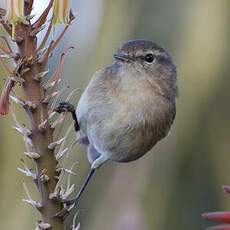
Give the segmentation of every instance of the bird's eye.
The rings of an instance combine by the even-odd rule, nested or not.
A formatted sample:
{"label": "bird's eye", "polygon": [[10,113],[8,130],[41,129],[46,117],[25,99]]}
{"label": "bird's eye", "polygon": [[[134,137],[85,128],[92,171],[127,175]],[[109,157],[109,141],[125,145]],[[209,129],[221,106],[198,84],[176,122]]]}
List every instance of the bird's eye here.
{"label": "bird's eye", "polygon": [[156,56],[150,53],[146,55],[145,56],[144,58],[147,63],[151,63],[155,60]]}

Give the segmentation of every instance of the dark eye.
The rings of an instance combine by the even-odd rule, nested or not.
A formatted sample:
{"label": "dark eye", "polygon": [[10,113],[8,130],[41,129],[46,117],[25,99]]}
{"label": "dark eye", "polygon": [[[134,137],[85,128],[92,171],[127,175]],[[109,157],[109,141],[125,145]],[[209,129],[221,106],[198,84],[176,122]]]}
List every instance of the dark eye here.
{"label": "dark eye", "polygon": [[145,56],[144,58],[147,63],[152,63],[156,57],[156,56],[150,53],[146,55]]}

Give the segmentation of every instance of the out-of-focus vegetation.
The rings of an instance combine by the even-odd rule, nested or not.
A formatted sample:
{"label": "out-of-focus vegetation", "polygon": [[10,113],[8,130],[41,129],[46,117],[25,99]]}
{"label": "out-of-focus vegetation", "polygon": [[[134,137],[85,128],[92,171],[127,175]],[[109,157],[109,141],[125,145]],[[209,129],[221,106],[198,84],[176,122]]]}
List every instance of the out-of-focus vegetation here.
{"label": "out-of-focus vegetation", "polygon": [[[230,31],[230,2],[226,0],[213,1],[207,0],[175,0],[171,1],[161,0],[79,0],[74,2],[74,10],[77,15],[77,19],[59,50],[73,45],[77,48],[67,59],[63,75],[63,86],[69,84],[73,88],[77,87],[84,89],[94,72],[112,61],[112,55],[121,43],[127,40],[137,38],[149,39],[158,43],[170,51],[178,67],[178,76],[179,96],[177,104],[177,117],[171,133],[165,140],[161,141],[153,151],[138,161],[127,164],[109,164],[101,168],[96,174],[94,179],[83,196],[78,208],[80,209],[79,218],[82,230],[97,230],[101,229],[120,230],[165,230],[169,229],[184,230],[204,229],[209,224],[200,218],[201,213],[214,210],[225,210],[230,208],[227,198],[222,195],[221,185],[230,183],[230,157],[229,153],[230,113],[229,103],[230,93],[230,79],[229,75],[230,45],[229,41]],[[33,228],[36,218],[30,207],[20,201],[24,196],[22,181],[26,179],[15,169],[20,163],[24,149],[22,140],[12,128],[12,120],[11,116],[0,118],[0,229],[7,229],[28,230]],[[74,179],[79,187],[86,173],[88,165],[83,147],[75,146],[75,152],[70,157],[70,161],[77,158],[81,164],[77,170],[77,175]],[[4,70],[0,67],[1,80],[5,77]],[[52,66],[56,64],[56,59],[54,55]],[[21,119],[25,120],[22,112]],[[74,101],[77,105],[77,96]]]}

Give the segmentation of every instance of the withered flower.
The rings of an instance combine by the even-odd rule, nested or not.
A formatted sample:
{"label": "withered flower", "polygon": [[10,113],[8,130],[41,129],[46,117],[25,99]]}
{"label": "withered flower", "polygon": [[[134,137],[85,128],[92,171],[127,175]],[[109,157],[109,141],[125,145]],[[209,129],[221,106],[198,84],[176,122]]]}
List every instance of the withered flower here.
{"label": "withered flower", "polygon": [[9,100],[11,91],[15,85],[16,83],[13,79],[9,78],[10,79],[7,79],[3,88],[2,93],[0,99],[0,115],[5,115],[9,113],[9,103],[10,105]]}

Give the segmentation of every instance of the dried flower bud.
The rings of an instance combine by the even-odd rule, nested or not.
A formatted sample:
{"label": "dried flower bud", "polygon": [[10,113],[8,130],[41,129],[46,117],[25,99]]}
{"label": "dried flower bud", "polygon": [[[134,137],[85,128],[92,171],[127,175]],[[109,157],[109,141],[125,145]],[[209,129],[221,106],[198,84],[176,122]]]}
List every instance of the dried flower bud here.
{"label": "dried flower bud", "polygon": [[26,19],[24,15],[24,0],[7,0],[7,10],[5,18],[5,20],[11,24],[12,26],[12,39],[15,39],[15,30],[17,23],[23,22],[21,23],[26,23]]}
{"label": "dried flower bud", "polygon": [[71,12],[70,4],[70,0],[54,0],[53,15],[52,21],[52,25],[55,26],[59,24],[69,24],[71,20],[70,18]]}
{"label": "dried flower bud", "polygon": [[40,154],[39,154],[35,152],[24,152],[24,154],[28,157],[32,159],[39,159],[41,157]]}
{"label": "dried flower bud", "polygon": [[45,223],[40,221],[38,224],[39,228],[42,230],[50,229],[51,227],[51,225],[49,223]]}

